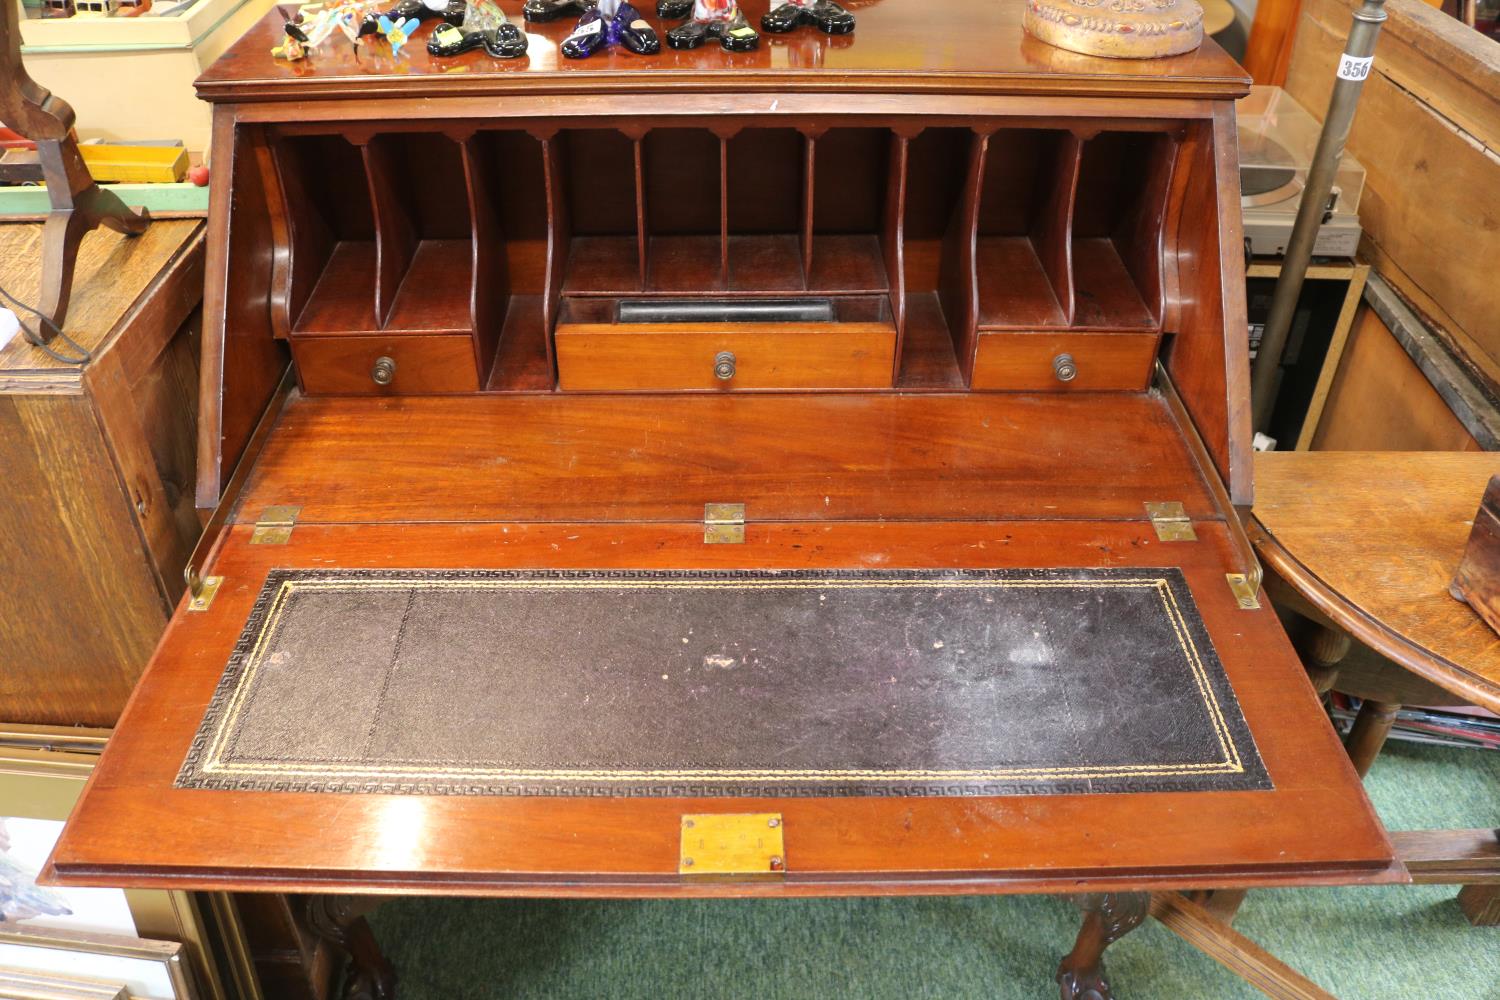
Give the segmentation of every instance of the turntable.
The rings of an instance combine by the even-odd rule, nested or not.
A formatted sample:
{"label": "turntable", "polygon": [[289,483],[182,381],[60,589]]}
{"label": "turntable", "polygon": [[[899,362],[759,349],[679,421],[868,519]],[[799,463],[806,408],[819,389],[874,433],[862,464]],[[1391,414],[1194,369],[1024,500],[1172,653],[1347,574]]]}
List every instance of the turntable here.
{"label": "turntable", "polygon": [[[1321,127],[1319,122],[1280,87],[1256,86],[1237,106],[1240,147],[1240,170],[1245,239],[1252,255],[1279,256],[1285,254]],[[1319,257],[1354,257],[1361,233],[1357,211],[1366,171],[1347,151],[1342,157],[1328,205],[1312,253]]]}

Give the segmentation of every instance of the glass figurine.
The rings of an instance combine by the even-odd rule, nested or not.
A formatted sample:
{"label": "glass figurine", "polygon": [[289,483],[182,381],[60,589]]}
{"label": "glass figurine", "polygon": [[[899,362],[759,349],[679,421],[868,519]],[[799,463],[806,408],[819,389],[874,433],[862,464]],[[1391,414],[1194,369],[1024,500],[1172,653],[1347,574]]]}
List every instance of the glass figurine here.
{"label": "glass figurine", "polygon": [[380,14],[377,21],[379,31],[386,39],[390,46],[393,57],[399,55],[400,51],[410,39],[411,34],[420,23],[414,18],[404,18],[393,22],[386,14]]}
{"label": "glass figurine", "polygon": [[773,7],[761,20],[761,28],[768,33],[784,33],[792,31],[800,25],[810,24],[828,35],[848,34],[854,31],[856,18],[835,0],[785,0]]}
{"label": "glass figurine", "polygon": [[[581,14],[596,4],[597,0],[526,0],[523,9],[523,16],[529,22],[547,22],[572,14]],[[656,8],[658,16],[664,19],[679,20],[688,16],[692,12],[693,0],[657,0]]]}
{"label": "glass figurine", "polygon": [[564,56],[574,59],[586,58],[609,46],[618,44],[634,54],[647,55],[659,52],[661,47],[660,40],[654,29],[642,17],[638,10],[626,0],[598,0],[597,4],[586,8],[575,29],[559,46]]}
{"label": "glass figurine", "polygon": [[509,23],[504,12],[490,0],[469,0],[465,17],[461,25],[455,26],[445,22],[437,26],[429,38],[426,49],[433,55],[443,57],[456,55],[482,46],[492,58],[515,58],[525,54],[528,46],[527,36],[514,25]]}
{"label": "glass figurine", "polygon": [[284,26],[284,36],[280,45],[272,49],[271,53],[273,58],[282,59],[288,61],[297,61],[307,57],[308,37],[300,25],[291,20],[287,20]]}
{"label": "glass figurine", "polygon": [[746,19],[736,0],[693,0],[692,19],[669,30],[667,34],[668,45],[677,49],[696,49],[710,38],[717,38],[725,50],[735,52],[751,51],[758,47],[759,35]]}
{"label": "glass figurine", "polygon": [[528,22],[548,22],[573,14],[580,14],[594,6],[596,0],[525,0],[523,7],[523,17]]}
{"label": "glass figurine", "polygon": [[368,12],[361,21],[358,34],[362,36],[376,33],[387,34],[381,24],[382,19],[396,25],[407,20],[411,21],[406,33],[408,37],[420,22],[436,17],[442,17],[445,22],[456,27],[463,23],[467,10],[467,0],[398,0],[394,7],[382,13]]}
{"label": "glass figurine", "polygon": [[376,6],[368,0],[343,0],[339,2],[307,4],[286,21],[284,43],[272,51],[274,57],[290,60],[301,59],[310,54],[337,30],[342,32],[352,45],[358,45],[361,19]]}

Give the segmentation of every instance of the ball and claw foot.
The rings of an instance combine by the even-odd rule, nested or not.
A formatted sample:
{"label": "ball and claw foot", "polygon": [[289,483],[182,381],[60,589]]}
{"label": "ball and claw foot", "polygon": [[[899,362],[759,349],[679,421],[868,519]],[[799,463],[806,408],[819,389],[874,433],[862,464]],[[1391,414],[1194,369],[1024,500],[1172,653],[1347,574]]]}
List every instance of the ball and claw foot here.
{"label": "ball and claw foot", "polygon": [[396,974],[382,953],[364,916],[379,903],[373,899],[338,895],[313,895],[305,898],[304,923],[316,936],[330,944],[347,959],[341,1000],[396,1000]]}
{"label": "ball and claw foot", "polygon": [[1062,1000],[1113,1000],[1113,994],[1105,972],[1102,952],[1112,943],[1139,925],[1146,918],[1149,908],[1150,896],[1146,893],[1094,893],[1075,897],[1075,902],[1084,912],[1083,922],[1073,949],[1061,960],[1056,977]]}
{"label": "ball and claw foot", "polygon": [[1113,994],[1107,981],[1103,977],[1101,968],[1098,973],[1090,977],[1077,974],[1071,971],[1059,973],[1057,980],[1061,991],[1061,1000],[1113,1000]]}

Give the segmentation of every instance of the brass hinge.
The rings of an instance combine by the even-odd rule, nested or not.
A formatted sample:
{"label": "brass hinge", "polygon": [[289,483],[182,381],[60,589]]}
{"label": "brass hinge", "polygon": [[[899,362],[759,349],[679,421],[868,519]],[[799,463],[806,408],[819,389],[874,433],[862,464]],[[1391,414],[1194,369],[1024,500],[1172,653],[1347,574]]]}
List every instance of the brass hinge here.
{"label": "brass hinge", "polygon": [[300,506],[278,505],[265,508],[256,523],[249,544],[284,545],[289,541],[297,518],[300,512]]}
{"label": "brass hinge", "polygon": [[780,876],[786,871],[783,816],[777,813],[737,814],[708,813],[682,815],[679,863],[679,873],[688,876]]}
{"label": "brass hinge", "polygon": [[728,544],[743,543],[745,538],[745,504],[707,503],[704,509],[704,544]]}
{"label": "brass hinge", "polygon": [[1196,536],[1191,519],[1187,516],[1184,505],[1180,502],[1148,502],[1144,504],[1153,527],[1160,541],[1196,541]]}
{"label": "brass hinge", "polygon": [[1256,610],[1261,607],[1256,587],[1245,573],[1227,573],[1226,579],[1240,610]]}

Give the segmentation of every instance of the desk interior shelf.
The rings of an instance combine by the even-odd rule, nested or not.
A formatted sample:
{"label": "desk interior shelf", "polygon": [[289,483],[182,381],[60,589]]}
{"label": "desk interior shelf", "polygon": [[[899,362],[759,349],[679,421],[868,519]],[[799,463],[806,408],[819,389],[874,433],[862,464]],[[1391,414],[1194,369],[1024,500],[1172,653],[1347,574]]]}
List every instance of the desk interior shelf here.
{"label": "desk interior shelf", "polygon": [[[1162,333],[1164,272],[1176,264],[1164,235],[1184,133],[1201,125],[1081,119],[977,121],[924,127],[748,118],[718,122],[634,120],[546,130],[408,123],[395,130],[290,126],[273,132],[270,144],[289,263],[278,275],[282,328],[291,341],[304,389],[312,393],[554,391],[587,385],[704,391],[749,388],[1065,391],[1079,389],[1140,391],[1148,382]],[[577,372],[579,353],[559,361],[558,341],[574,332],[570,317],[587,316],[591,329],[617,321],[584,301],[652,298],[699,301],[709,313],[736,301],[766,298],[831,300],[834,319],[797,344],[823,354],[815,365],[779,365],[780,375],[703,381],[709,360],[747,347],[735,322],[656,329],[633,343],[672,354],[685,374],[669,383]],[[395,359],[396,377],[382,385],[368,373],[378,357]],[[629,356],[628,341],[610,341],[616,361]],[[884,340],[857,339],[883,323]],[[1078,374],[1062,378],[1064,355]]]}

